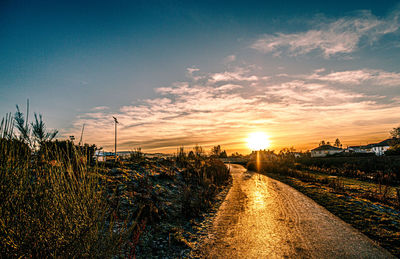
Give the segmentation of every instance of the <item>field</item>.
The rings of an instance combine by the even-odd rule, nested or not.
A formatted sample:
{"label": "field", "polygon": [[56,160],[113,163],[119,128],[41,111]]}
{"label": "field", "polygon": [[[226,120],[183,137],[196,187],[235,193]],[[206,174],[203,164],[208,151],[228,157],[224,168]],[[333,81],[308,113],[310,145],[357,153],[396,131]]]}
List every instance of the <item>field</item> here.
{"label": "field", "polygon": [[[353,159],[347,160],[340,158],[315,159],[307,158],[307,163],[301,163],[305,160],[293,160],[281,159],[273,161],[265,161],[261,163],[261,172],[273,178],[281,181],[304,193],[334,214],[361,231],[396,256],[400,256],[400,205],[399,188],[396,177],[389,177],[381,174],[379,166],[383,165],[389,168],[396,168],[393,164],[384,164],[384,162],[393,161],[397,165],[398,158],[380,158],[385,161],[375,165],[376,170],[360,171],[356,166],[360,164],[367,164],[371,162],[370,158]],[[247,168],[255,169],[254,162],[250,162]],[[339,165],[346,165],[345,169]],[[353,167],[353,171],[348,169]]]}

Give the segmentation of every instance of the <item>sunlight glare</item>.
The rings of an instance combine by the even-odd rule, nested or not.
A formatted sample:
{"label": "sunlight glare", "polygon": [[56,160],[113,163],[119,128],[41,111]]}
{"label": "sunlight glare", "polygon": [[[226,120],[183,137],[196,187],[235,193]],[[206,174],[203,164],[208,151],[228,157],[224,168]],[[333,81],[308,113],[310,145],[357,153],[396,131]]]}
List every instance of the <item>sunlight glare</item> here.
{"label": "sunlight glare", "polygon": [[250,149],[254,151],[261,150],[263,150],[269,147],[270,146],[270,142],[267,135],[265,133],[261,132],[254,132],[250,134],[247,140],[247,144]]}

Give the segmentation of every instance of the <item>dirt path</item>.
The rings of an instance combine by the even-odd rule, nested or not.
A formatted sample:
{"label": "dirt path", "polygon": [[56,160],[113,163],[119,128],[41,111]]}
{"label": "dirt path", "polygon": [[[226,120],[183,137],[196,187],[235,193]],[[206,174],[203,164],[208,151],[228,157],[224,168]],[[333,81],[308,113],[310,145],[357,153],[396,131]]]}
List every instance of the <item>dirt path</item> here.
{"label": "dirt path", "polygon": [[208,237],[203,240],[201,247],[197,252],[197,256],[211,258],[329,258],[394,258],[392,255],[353,228],[336,217],[307,197],[287,185],[263,175],[248,172],[241,166],[232,164],[231,168],[233,179],[233,184],[225,200],[219,209]]}

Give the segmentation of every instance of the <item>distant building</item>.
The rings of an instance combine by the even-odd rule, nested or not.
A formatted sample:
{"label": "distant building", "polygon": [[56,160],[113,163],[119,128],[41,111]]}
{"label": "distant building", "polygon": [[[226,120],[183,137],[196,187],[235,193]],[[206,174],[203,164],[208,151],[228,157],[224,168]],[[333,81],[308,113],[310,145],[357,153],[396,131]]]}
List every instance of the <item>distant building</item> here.
{"label": "distant building", "polygon": [[115,158],[115,153],[113,152],[105,152],[101,150],[97,150],[95,153],[95,157],[97,161],[102,162],[104,162],[110,160],[114,160]]}
{"label": "distant building", "polygon": [[362,146],[351,146],[347,148],[346,152],[365,153],[373,153],[378,156],[384,155],[384,154],[390,147],[392,145],[395,143],[396,139],[390,138],[392,139],[387,139],[378,143],[375,143]]}
{"label": "distant building", "polygon": [[393,139],[387,139],[385,140],[375,144],[372,144],[372,151],[378,156],[384,155],[385,152],[389,149],[391,145],[395,144],[395,140]]}
{"label": "distant building", "polygon": [[344,150],[340,148],[329,145],[322,145],[312,150],[311,151],[311,157],[324,157],[328,155],[331,155],[340,153],[344,152]]}
{"label": "distant building", "polygon": [[372,153],[371,147],[369,145],[365,145],[363,146],[351,146],[346,149],[345,152],[352,153],[364,153],[362,154],[368,153]]}

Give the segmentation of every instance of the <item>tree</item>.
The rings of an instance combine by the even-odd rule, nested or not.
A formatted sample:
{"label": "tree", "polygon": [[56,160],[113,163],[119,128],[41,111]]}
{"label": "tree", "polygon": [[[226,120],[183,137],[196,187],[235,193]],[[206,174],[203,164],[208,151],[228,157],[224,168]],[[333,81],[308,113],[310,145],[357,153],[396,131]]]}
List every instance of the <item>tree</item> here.
{"label": "tree", "polygon": [[228,157],[226,151],[225,150],[221,152],[219,157],[222,158],[227,158]]}
{"label": "tree", "polygon": [[335,141],[334,146],[340,148],[341,148],[342,145],[339,139],[337,138]]}
{"label": "tree", "polygon": [[191,150],[188,154],[188,158],[191,159],[195,159],[195,157],[196,157],[194,152]]}
{"label": "tree", "polygon": [[324,140],[323,139],[319,144],[319,146],[327,145],[326,144]]}
{"label": "tree", "polygon": [[202,147],[198,145],[197,144],[194,148],[194,152],[197,158],[198,157],[202,157],[204,153],[204,151]]}
{"label": "tree", "polygon": [[392,139],[393,140],[389,141],[390,146],[396,146],[400,147],[400,126],[396,128],[393,128],[390,132],[390,136],[391,134]]}
{"label": "tree", "polygon": [[211,150],[212,156],[219,157],[221,153],[221,148],[219,144],[218,146],[214,146]]}
{"label": "tree", "polygon": [[393,128],[390,132],[390,133],[393,138],[400,138],[400,126],[396,128]]}

